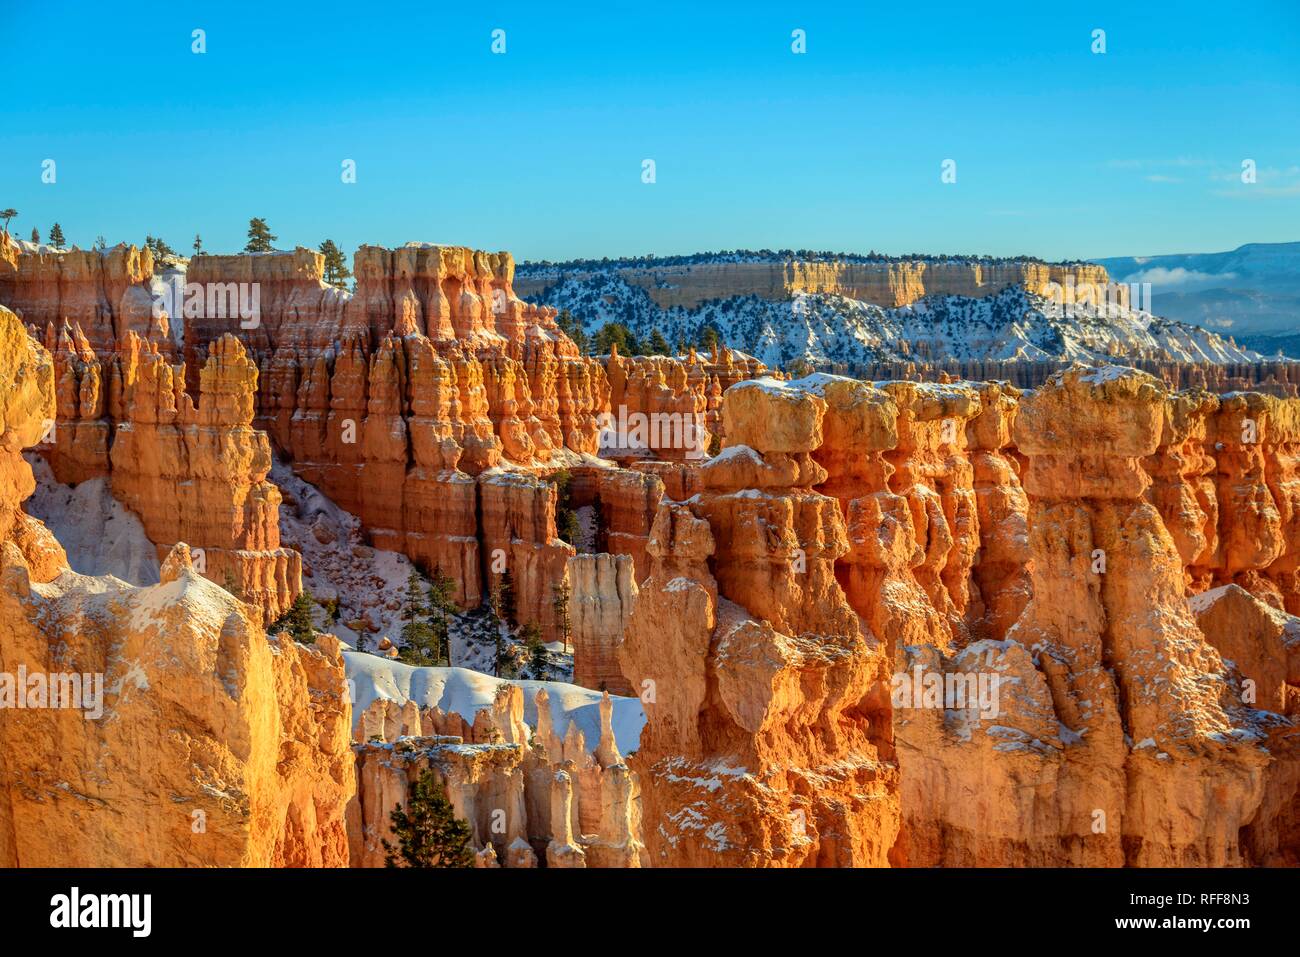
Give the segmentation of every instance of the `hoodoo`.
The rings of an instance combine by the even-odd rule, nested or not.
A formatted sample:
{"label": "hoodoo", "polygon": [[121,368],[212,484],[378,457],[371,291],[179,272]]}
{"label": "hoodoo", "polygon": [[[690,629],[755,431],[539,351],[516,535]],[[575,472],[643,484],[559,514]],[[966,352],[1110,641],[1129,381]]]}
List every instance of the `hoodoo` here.
{"label": "hoodoo", "polygon": [[[1106,362],[1068,364],[1026,391],[1008,382],[867,380],[817,373],[793,379],[725,346],[673,356],[584,355],[549,309],[517,298],[510,255],[423,244],[357,251],[352,293],[324,283],[322,257],[311,250],[171,261],[189,284],[258,284],[259,321],[155,308],[155,262],[147,249],[62,253],[4,238],[0,254],[0,514],[3,671],[100,676],[102,718],[74,709],[16,709],[2,720],[0,858],[11,864],[383,866],[395,833],[390,813],[429,771],[466,827],[471,860],[481,867],[1271,865],[1300,861],[1294,718],[1300,698],[1300,500],[1293,491],[1300,399],[1250,392],[1219,394]],[[162,562],[159,583],[77,575],[52,532],[22,509],[37,483],[45,502],[78,502],[75,485],[98,480]],[[926,270],[924,279],[982,299],[1029,294],[1021,273]],[[111,554],[138,554],[140,542],[76,542]],[[867,267],[835,282],[875,283]]]}

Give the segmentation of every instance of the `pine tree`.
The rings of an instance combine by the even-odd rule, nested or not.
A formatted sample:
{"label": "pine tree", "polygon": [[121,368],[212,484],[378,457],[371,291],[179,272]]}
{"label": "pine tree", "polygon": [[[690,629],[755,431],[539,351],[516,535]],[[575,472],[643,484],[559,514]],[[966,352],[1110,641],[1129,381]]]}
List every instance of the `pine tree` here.
{"label": "pine tree", "polygon": [[517,627],[513,583],[508,570],[497,577],[490,589],[489,598],[491,609],[496,620],[496,627],[494,631],[494,674],[499,677],[514,677],[514,659],[509,655],[510,648],[508,638]]}
{"label": "pine tree", "polygon": [[700,337],[700,345],[704,351],[711,352],[715,350],[719,341],[718,331],[711,326],[705,326],[701,332]]}
{"label": "pine tree", "polygon": [[540,627],[535,623],[531,622],[524,626],[521,635],[528,654],[528,660],[531,671],[531,677],[535,680],[547,680],[549,661],[547,655],[547,650],[543,641]]}
{"label": "pine tree", "polygon": [[435,663],[432,659],[436,657],[434,633],[427,618],[428,601],[422,578],[413,567],[408,576],[406,597],[401,609],[403,624],[400,633],[403,645],[399,653],[399,660],[412,665],[427,665]]}
{"label": "pine tree", "polygon": [[323,602],[319,602],[326,613],[328,621],[332,624],[337,623],[340,617],[340,606],[338,597],[336,596]]}
{"label": "pine tree", "polygon": [[249,223],[248,238],[244,252],[260,253],[273,251],[273,243],[279,238],[271,234],[265,218],[252,218]]}
{"label": "pine tree", "polygon": [[557,325],[577,346],[582,355],[587,355],[590,343],[580,320],[576,319],[568,309],[563,309],[556,319]]}
{"label": "pine tree", "polygon": [[7,208],[3,210],[0,210],[0,219],[4,219],[4,230],[7,234],[10,220],[18,215],[18,210],[11,208]]}
{"label": "pine tree", "polygon": [[65,239],[60,224],[56,222],[52,227],[49,234],[49,245],[57,249],[62,249],[65,244]]}
{"label": "pine tree", "polygon": [[326,282],[340,288],[346,288],[346,282],[352,275],[347,266],[345,257],[341,249],[331,240],[327,238],[319,248],[324,257],[324,268],[323,277]]}
{"label": "pine tree", "polygon": [[592,513],[593,543],[592,548],[593,552],[599,553],[607,551],[607,529],[603,509],[603,503],[598,492],[592,501]]}
{"label": "pine tree", "polygon": [[430,626],[434,641],[434,650],[435,664],[450,663],[450,647],[449,642],[450,626],[457,610],[454,599],[456,588],[456,581],[444,574],[440,565],[436,565],[427,596],[427,610]]}
{"label": "pine tree", "polygon": [[612,346],[617,346],[621,355],[638,355],[643,353],[641,347],[635,336],[624,323],[605,323],[596,333],[594,342],[597,353],[602,354],[610,354]]}
{"label": "pine tree", "polygon": [[493,635],[494,646],[493,661],[493,671],[494,675],[500,676],[500,667],[502,662],[503,648],[503,633],[505,629],[500,610],[502,606],[502,582],[500,577],[494,580],[489,589],[488,600],[494,622]]}
{"label": "pine tree", "polygon": [[192,245],[195,257],[202,255],[202,242],[200,234],[196,233]]}
{"label": "pine tree", "polygon": [[364,631],[358,634],[355,646],[355,651],[360,652],[366,651],[367,636]]}
{"label": "pine tree", "polygon": [[309,591],[303,590],[295,599],[289,610],[268,629],[269,634],[277,634],[286,630],[294,640],[304,644],[314,643],[315,633],[312,623],[312,609],[315,603]]}
{"label": "pine tree", "polygon": [[576,512],[572,507],[571,496],[571,475],[567,470],[562,469],[552,475],[549,480],[555,485],[557,492],[557,503],[555,517],[558,536],[568,544],[576,545],[579,531],[579,525]]}
{"label": "pine tree", "polygon": [[671,347],[665,338],[659,330],[655,329],[652,333],[649,342],[648,350],[651,355],[661,355],[666,356],[671,354]]}
{"label": "pine tree", "polygon": [[502,640],[498,636],[498,641],[494,666],[494,676],[509,679],[517,678],[519,670],[515,659],[511,653],[511,644]]}
{"label": "pine tree", "polygon": [[517,628],[516,603],[512,577],[508,570],[499,575],[494,592],[493,610],[501,622],[512,632]]}
{"label": "pine tree", "polygon": [[572,624],[569,606],[571,593],[567,576],[552,584],[552,607],[554,611],[556,624],[561,634],[564,652],[568,653]]}
{"label": "pine tree", "polygon": [[145,241],[145,247],[151,251],[154,260],[156,264],[161,264],[165,257],[176,255],[174,250],[166,243],[161,238],[148,235]]}
{"label": "pine tree", "polygon": [[390,815],[392,830],[398,842],[396,848],[386,840],[382,841],[388,867],[449,868],[468,868],[473,866],[474,854],[471,843],[472,832],[468,824],[457,818],[440,782],[432,771],[424,771],[409,788],[406,807],[395,806]]}
{"label": "pine tree", "polygon": [[576,511],[570,508],[565,508],[557,512],[557,531],[560,538],[571,545],[577,546],[580,533],[580,527]]}
{"label": "pine tree", "polygon": [[40,235],[38,230],[34,227],[31,233],[31,243],[39,245],[40,243]]}

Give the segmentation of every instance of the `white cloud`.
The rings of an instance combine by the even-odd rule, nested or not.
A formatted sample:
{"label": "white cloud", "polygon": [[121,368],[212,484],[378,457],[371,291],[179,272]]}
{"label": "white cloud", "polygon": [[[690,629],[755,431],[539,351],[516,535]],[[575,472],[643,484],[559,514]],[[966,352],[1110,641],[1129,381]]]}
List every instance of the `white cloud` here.
{"label": "white cloud", "polygon": [[1175,287],[1194,282],[1226,280],[1236,278],[1236,273],[1210,274],[1178,267],[1171,269],[1164,267],[1154,267],[1125,277],[1121,282],[1149,282],[1155,287]]}

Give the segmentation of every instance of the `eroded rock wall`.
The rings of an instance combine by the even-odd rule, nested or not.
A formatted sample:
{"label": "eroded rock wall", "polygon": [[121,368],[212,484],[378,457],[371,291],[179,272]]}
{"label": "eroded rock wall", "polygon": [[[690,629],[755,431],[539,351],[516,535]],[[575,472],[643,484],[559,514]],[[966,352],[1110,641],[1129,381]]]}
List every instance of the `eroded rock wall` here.
{"label": "eroded rock wall", "polygon": [[280,545],[279,518],[280,490],[266,479],[272,464],[267,434],[251,427],[257,371],[238,340],[229,334],[215,343],[201,372],[200,399],[196,405],[183,389],[184,372],[130,334],[127,348],[136,371],[112,448],[112,485],[115,496],[141,517],[146,533],[164,555],[178,541],[201,550],[200,571],[263,610],[266,621],[273,621],[286,611],[301,590],[301,555]]}
{"label": "eroded rock wall", "polygon": [[324,635],[312,648],[264,635],[260,611],[197,574],[184,543],[170,550],[158,585],[138,589],[114,578],[76,575],[45,528],[20,510],[33,487],[31,470],[18,451],[39,441],[54,413],[54,361],[8,310],[0,308],[0,674],[4,675],[0,729],[0,865],[62,867],[177,866],[345,866],[349,856],[343,814],[355,788],[349,744],[351,712],[339,642]]}
{"label": "eroded rock wall", "polygon": [[409,786],[428,770],[435,774],[459,818],[469,823],[478,867],[639,867],[644,865],[639,788],[616,744],[612,722],[613,704],[607,692],[599,701],[599,737],[588,743],[576,722],[557,729],[547,689],[535,691],[533,724],[524,723],[524,690],[519,685],[502,682],[489,706],[478,710],[470,722],[461,713],[389,699],[376,699],[360,714],[355,728],[358,794],[348,813],[353,866],[383,866],[387,856],[384,841],[392,844],[391,811],[406,804]]}
{"label": "eroded rock wall", "polygon": [[[1080,285],[1108,283],[1105,267],[1085,264],[1046,264],[1027,260],[1001,263],[904,261],[886,262],[823,262],[798,260],[780,262],[699,263],[679,266],[615,267],[612,271],[629,284],[642,288],[661,308],[694,308],[708,300],[753,295],[772,300],[789,300],[798,292],[838,294],[886,307],[906,306],[928,295],[988,296],[1018,283],[1037,291],[1052,282]],[[517,282],[521,295],[536,296],[559,277],[539,267],[533,267]],[[566,276],[582,276],[582,268],[562,268]]]}

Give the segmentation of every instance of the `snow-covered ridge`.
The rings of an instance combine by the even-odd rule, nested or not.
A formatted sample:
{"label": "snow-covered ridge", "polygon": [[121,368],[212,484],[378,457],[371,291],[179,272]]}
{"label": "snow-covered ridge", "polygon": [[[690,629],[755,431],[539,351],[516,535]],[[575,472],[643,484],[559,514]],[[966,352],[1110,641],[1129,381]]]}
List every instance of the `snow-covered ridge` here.
{"label": "snow-covered ridge", "polygon": [[[411,700],[422,708],[436,706],[444,713],[457,713],[472,725],[476,712],[491,708],[498,687],[503,684],[517,685],[524,691],[524,722],[535,729],[537,724],[536,694],[543,689],[547,692],[553,727],[562,738],[571,723],[576,723],[591,747],[600,739],[599,705],[603,692],[561,682],[503,679],[465,668],[415,667],[375,655],[344,650],[344,657],[347,676],[353,689],[353,721],[377,698],[402,703]],[[612,726],[619,751],[625,755],[637,750],[646,718],[639,698],[610,695],[613,706]]]}
{"label": "snow-covered ridge", "polygon": [[714,328],[728,346],[749,353],[773,368],[787,368],[796,363],[850,371],[856,366],[895,361],[1081,361],[1104,364],[1119,359],[1222,363],[1260,361],[1263,357],[1208,330],[1123,306],[1055,303],[1016,285],[988,297],[936,296],[891,309],[839,295],[799,293],[782,302],[751,295],[708,301],[695,308],[658,306],[645,290],[610,272],[563,278],[536,299],[570,313],[592,334],[607,322],[621,322],[640,338],[658,330],[669,342],[700,341],[705,327]]}

